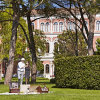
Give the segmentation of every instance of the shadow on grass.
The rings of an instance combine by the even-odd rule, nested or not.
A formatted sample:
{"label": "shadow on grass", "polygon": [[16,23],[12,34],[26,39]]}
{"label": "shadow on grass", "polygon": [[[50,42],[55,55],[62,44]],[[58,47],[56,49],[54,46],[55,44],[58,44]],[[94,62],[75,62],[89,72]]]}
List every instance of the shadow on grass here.
{"label": "shadow on grass", "polygon": [[36,84],[51,84],[53,83],[47,82],[36,82]]}
{"label": "shadow on grass", "polygon": [[[35,84],[31,83],[31,79],[30,78],[29,84],[32,85],[53,85],[55,83],[51,83],[49,79],[45,78],[39,78],[39,76],[36,80],[36,83]],[[12,78],[12,81],[10,82],[18,82],[18,78]],[[4,77],[1,81],[0,79],[0,84],[3,85],[4,83]],[[25,77],[23,80],[23,84],[27,84],[25,82]],[[52,86],[51,88],[56,88],[56,86]]]}
{"label": "shadow on grass", "polygon": [[4,82],[0,82],[0,84],[4,84]]}

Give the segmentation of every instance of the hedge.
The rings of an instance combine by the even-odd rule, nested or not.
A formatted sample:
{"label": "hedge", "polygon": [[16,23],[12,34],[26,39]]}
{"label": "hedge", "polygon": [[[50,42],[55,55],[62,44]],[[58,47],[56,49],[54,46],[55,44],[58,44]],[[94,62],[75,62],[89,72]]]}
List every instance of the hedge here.
{"label": "hedge", "polygon": [[66,58],[64,57],[58,58],[54,60],[55,68],[55,73],[56,87],[69,88],[87,89],[100,89],[100,56],[86,56],[84,57],[66,57]]}

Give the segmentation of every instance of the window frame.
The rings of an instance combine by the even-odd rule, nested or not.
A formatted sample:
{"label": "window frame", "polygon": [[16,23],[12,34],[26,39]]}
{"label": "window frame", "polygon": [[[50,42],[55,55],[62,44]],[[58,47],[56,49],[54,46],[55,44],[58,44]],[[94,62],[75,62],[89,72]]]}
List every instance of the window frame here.
{"label": "window frame", "polygon": [[49,32],[50,30],[50,23],[48,22],[46,22],[45,27],[45,32]]}
{"label": "window frame", "polygon": [[[45,31],[45,24],[42,22],[40,25],[41,32],[42,31],[46,32]],[[42,24],[43,24],[43,25],[42,26]]]}
{"label": "window frame", "polygon": [[48,74],[50,73],[50,66],[51,65],[47,64],[45,66],[45,73]]}
{"label": "window frame", "polygon": [[99,31],[100,31],[100,21],[98,19],[96,22],[96,30]]}
{"label": "window frame", "polygon": [[58,32],[58,22],[54,22],[53,26],[53,30],[54,32]]}
{"label": "window frame", "polygon": [[[63,32],[63,23],[64,22],[59,22],[59,28],[59,32]],[[60,23],[61,23],[62,23],[61,25]]]}

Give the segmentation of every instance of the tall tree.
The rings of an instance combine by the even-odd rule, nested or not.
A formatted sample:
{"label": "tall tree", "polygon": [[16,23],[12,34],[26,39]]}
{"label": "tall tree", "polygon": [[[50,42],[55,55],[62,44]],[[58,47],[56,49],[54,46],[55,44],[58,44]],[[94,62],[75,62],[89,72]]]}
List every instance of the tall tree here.
{"label": "tall tree", "polygon": [[[29,0],[25,0],[24,3],[25,4],[19,4],[22,5],[23,12],[24,11],[25,11],[24,15],[25,14],[27,18],[28,29],[29,33],[29,43],[28,41],[29,45],[29,48],[31,53],[32,59],[32,64],[33,68],[32,66],[31,78],[31,82],[34,83],[36,82],[36,71],[37,73],[36,63],[37,59],[36,54],[36,49],[35,44],[34,37],[32,29],[32,24],[31,17],[32,11],[37,9],[41,8],[42,13],[38,12],[41,14],[43,14],[45,15],[39,18],[38,19],[46,17],[48,17],[49,14],[49,16],[53,14],[54,14],[54,10],[53,12],[51,11],[53,13],[48,13],[46,9],[47,7],[49,11],[50,9],[48,8],[52,7],[48,5],[48,3],[49,5],[48,0],[35,0],[33,1]],[[34,13],[33,11],[33,15],[36,15]],[[42,5],[42,9],[41,6],[40,5]],[[37,19],[33,20],[34,21]]]}
{"label": "tall tree", "polygon": [[[0,57],[2,57],[2,59],[5,58],[9,58],[9,52],[10,44],[11,30],[12,22],[6,21],[8,22],[3,22],[1,23],[2,27],[2,31],[1,29],[0,34],[2,38],[2,44],[0,44],[0,48],[2,48],[2,51],[0,53]],[[15,56],[14,58],[18,60],[19,57],[24,57],[28,62],[29,60],[31,64],[30,54],[28,50],[26,53],[25,49],[28,48],[28,45],[26,41],[25,36],[23,33],[23,31],[20,26],[17,28],[17,36],[16,45],[15,52]],[[45,42],[45,37],[42,31],[38,30],[31,30],[34,31],[34,38],[36,46],[36,52],[37,56],[39,55],[43,55],[45,52],[46,46],[45,48],[45,44],[46,40]],[[9,18],[10,17],[6,12],[4,13],[0,13],[2,17],[0,17],[0,19],[4,20]],[[26,31],[27,32],[27,28],[26,21],[24,19],[20,18],[19,23],[20,21],[21,25],[23,25]],[[37,66],[38,64],[38,69],[40,69],[39,66],[43,64],[40,64],[40,62],[38,59]],[[37,50],[40,49],[40,52]],[[28,34],[28,33],[25,34],[29,35]],[[42,65],[41,69],[43,67]]]}
{"label": "tall tree", "polygon": [[30,39],[29,44],[29,48],[31,53],[32,59],[32,65],[31,78],[31,82],[34,83],[36,82],[36,71],[37,73],[36,62],[37,61],[36,52],[35,45],[33,32],[32,29],[31,15],[31,11],[40,5],[43,1],[44,0],[37,0],[33,1],[29,0],[24,1],[26,2],[23,6],[22,4],[22,8],[27,11],[25,12],[26,14],[28,26],[29,36],[29,41]]}
{"label": "tall tree", "polygon": [[[6,4],[9,3],[12,6],[7,8],[12,8],[13,9],[13,21],[14,23],[13,23],[13,28],[12,28],[12,38],[11,38],[11,41],[12,43],[11,43],[10,52],[9,52],[9,63],[11,62],[13,62],[13,59],[10,58],[14,58],[15,44],[16,43],[16,38],[17,38],[16,32],[17,33],[17,27],[18,27],[18,25],[20,25],[24,32],[29,46],[29,48],[32,56],[32,62],[34,63],[32,65],[34,66],[32,67],[32,81],[34,83],[36,82],[36,51],[35,51],[35,42],[34,42],[33,31],[32,31],[31,19],[30,18],[31,17],[31,12],[33,9],[36,9],[43,2],[43,0],[34,0],[34,1],[31,1],[31,0],[16,0],[16,1],[15,0],[9,0],[8,2],[7,0],[2,0],[3,3],[2,4],[3,4],[3,6],[1,4],[2,8],[4,7],[4,9]],[[19,18],[20,18],[20,16],[26,16],[27,17],[27,22],[28,22],[29,38],[25,32],[24,28],[22,27],[22,25],[19,23]],[[11,81],[11,76],[12,74],[10,74],[9,78],[5,78],[5,84],[8,84],[10,80]],[[7,67],[7,69],[8,70],[7,73],[12,73],[13,67]],[[13,29],[14,27],[17,26],[16,28],[16,30]],[[7,76],[8,77],[9,74],[6,74]],[[11,63],[12,65],[13,66],[13,63]],[[10,64],[8,64],[8,66],[10,65],[11,66]],[[11,50],[14,50],[11,52]],[[14,32],[16,33],[14,34]],[[15,20],[15,23],[14,20]],[[17,17],[15,18],[15,17]],[[13,31],[13,30],[15,30]],[[12,47],[14,47],[12,48]],[[12,53],[13,52],[13,54]],[[4,5],[5,4],[5,5]],[[15,7],[14,6],[15,6]],[[15,41],[15,42],[14,42]],[[12,55],[11,54],[12,54]]]}
{"label": "tall tree", "polygon": [[15,50],[17,35],[17,29],[19,21],[20,16],[19,13],[19,5],[15,2],[17,1],[13,0],[11,1],[13,12],[13,20],[12,29],[12,33],[10,45],[9,56],[9,62],[7,68],[7,70],[5,78],[5,82],[3,83],[8,84],[10,83],[8,82],[11,82],[13,71],[14,62]]}
{"label": "tall tree", "polygon": [[[12,66],[10,65],[15,63],[10,63],[14,61],[14,60],[10,58],[14,58],[14,56],[15,46],[14,46],[16,42],[17,34],[16,36],[17,30],[18,25],[20,25],[24,32],[28,43],[29,48],[31,53],[33,66],[32,69],[32,83],[35,83],[36,81],[36,58],[37,60],[36,55],[35,45],[33,32],[32,31],[31,20],[30,16],[31,18],[31,12],[32,10],[37,8],[39,5],[43,3],[43,1],[46,1],[44,2],[45,4],[49,1],[48,0],[33,0],[35,1],[27,0],[8,0],[10,1],[6,0],[1,0],[2,2],[6,2],[1,4],[2,8],[6,8],[4,7],[8,5],[8,2],[10,6],[11,4],[11,7],[8,6],[7,8],[12,8],[13,10],[13,22],[14,22],[13,24],[12,31],[12,35],[11,42],[12,42],[10,47],[10,51],[13,50],[12,52],[9,52],[9,62],[8,66]],[[22,26],[19,22],[19,20],[20,16],[26,16],[27,18],[28,27],[29,33],[29,37],[27,36],[23,27]],[[6,76],[5,80],[5,84],[6,84],[10,83],[8,82],[11,81],[11,75],[12,75],[11,73],[9,77],[8,80]],[[12,72],[13,68],[14,67],[7,67],[7,71],[8,69],[7,73],[8,73]],[[45,9],[44,10],[47,16],[48,13],[46,9]],[[13,29],[16,25],[17,26],[16,29],[16,30]],[[45,7],[50,8],[47,6],[44,7],[47,8]],[[5,74],[8,75],[10,74]],[[15,20],[15,23],[14,21]],[[15,32],[15,35],[14,33]]]}

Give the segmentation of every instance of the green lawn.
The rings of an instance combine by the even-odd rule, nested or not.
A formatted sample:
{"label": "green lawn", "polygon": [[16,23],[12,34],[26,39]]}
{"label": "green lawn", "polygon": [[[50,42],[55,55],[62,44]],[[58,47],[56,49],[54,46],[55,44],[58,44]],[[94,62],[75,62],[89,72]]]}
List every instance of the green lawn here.
{"label": "green lawn", "polygon": [[[60,88],[54,88],[55,86],[55,84],[50,84],[49,81],[50,80],[38,78],[37,80],[37,84],[35,85],[41,85],[42,87],[44,82],[48,88],[49,86],[49,89],[51,92],[47,94],[43,94],[31,95],[15,95],[7,96],[3,95],[5,96],[0,96],[0,100],[100,100],[100,90],[88,90],[76,89]],[[0,92],[5,92],[9,91],[9,90],[8,86],[6,86],[2,84],[0,84]]]}

